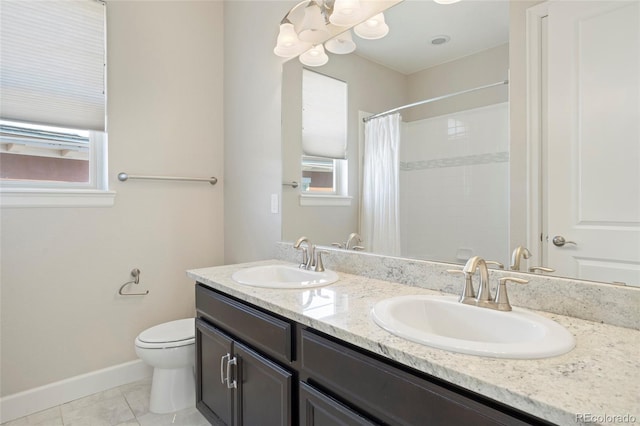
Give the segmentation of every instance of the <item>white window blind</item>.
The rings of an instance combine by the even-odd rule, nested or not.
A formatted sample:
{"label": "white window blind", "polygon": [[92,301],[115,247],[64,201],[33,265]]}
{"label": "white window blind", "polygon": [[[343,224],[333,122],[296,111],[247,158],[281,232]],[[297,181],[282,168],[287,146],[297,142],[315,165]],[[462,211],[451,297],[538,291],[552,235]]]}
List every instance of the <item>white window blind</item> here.
{"label": "white window blind", "polygon": [[347,135],[347,83],[304,69],[303,78],[302,103],[303,107],[302,118],[302,146],[304,155],[339,159],[346,159]]}
{"label": "white window blind", "polygon": [[105,4],[95,0],[1,0],[0,5],[0,117],[11,120],[80,129],[105,131]]}

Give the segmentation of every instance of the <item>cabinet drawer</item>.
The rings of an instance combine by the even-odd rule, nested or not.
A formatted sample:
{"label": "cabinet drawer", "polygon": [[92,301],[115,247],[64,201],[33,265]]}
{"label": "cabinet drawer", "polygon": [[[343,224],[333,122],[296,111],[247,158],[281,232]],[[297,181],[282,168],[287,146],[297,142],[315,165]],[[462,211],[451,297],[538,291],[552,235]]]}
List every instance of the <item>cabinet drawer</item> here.
{"label": "cabinet drawer", "polygon": [[332,398],[315,389],[311,386],[301,381],[299,390],[300,398],[300,417],[299,422],[300,426],[376,426],[376,424],[370,421],[359,414]]}
{"label": "cabinet drawer", "polygon": [[301,367],[309,376],[308,380],[331,392],[340,398],[350,401],[362,411],[383,422],[395,425],[506,425],[510,426],[531,424],[500,411],[496,408],[484,405],[466,396],[419,377],[414,376],[398,368],[303,329],[301,345]]}
{"label": "cabinet drawer", "polygon": [[196,306],[198,313],[234,337],[251,345],[276,359],[288,362],[292,361],[292,343],[293,327],[292,323],[285,321],[218,293],[198,283],[196,287]]}

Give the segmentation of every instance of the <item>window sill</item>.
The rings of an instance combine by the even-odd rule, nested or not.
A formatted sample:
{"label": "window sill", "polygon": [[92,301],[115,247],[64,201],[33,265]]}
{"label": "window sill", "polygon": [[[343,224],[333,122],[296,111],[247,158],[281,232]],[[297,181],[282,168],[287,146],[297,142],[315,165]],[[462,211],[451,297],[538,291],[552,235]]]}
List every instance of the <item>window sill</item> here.
{"label": "window sill", "polygon": [[73,189],[38,189],[16,188],[0,188],[0,205],[2,208],[47,207],[109,207],[114,206],[116,191]]}
{"label": "window sill", "polygon": [[350,206],[352,202],[352,196],[332,195],[306,195],[302,194],[300,197],[300,206]]}

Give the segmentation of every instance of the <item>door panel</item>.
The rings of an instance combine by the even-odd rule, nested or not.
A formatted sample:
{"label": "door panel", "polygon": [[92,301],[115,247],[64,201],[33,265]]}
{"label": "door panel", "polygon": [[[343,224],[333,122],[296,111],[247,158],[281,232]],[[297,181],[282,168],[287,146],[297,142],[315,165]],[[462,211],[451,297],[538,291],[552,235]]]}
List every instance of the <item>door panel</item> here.
{"label": "door panel", "polygon": [[[640,5],[637,1],[549,2],[548,33],[548,131],[547,148],[548,192],[547,265],[561,275],[603,281],[616,281],[640,287]],[[576,243],[557,247],[551,241],[556,234]]]}
{"label": "door panel", "polygon": [[259,425],[286,426],[292,424],[291,411],[292,386],[293,374],[249,348],[237,342],[234,349],[238,364],[237,369],[237,378],[239,399],[238,404],[238,425]]}
{"label": "door panel", "polygon": [[196,364],[197,392],[196,399],[198,407],[209,419],[227,425],[233,425],[233,399],[236,394],[221,381],[221,359],[228,354],[232,354],[233,342],[229,337],[200,319],[196,319],[196,334],[197,356]]}

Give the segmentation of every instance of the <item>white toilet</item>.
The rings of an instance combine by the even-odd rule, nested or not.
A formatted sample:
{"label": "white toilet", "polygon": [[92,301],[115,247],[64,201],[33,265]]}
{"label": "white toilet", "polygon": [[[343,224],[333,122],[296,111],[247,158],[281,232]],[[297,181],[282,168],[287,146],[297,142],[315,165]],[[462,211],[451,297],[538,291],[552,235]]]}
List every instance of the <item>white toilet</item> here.
{"label": "white toilet", "polygon": [[154,368],[149,408],[151,412],[161,414],[175,412],[195,405],[195,318],[188,318],[164,323],[142,331],[135,340],[135,347],[136,353],[141,359]]}

